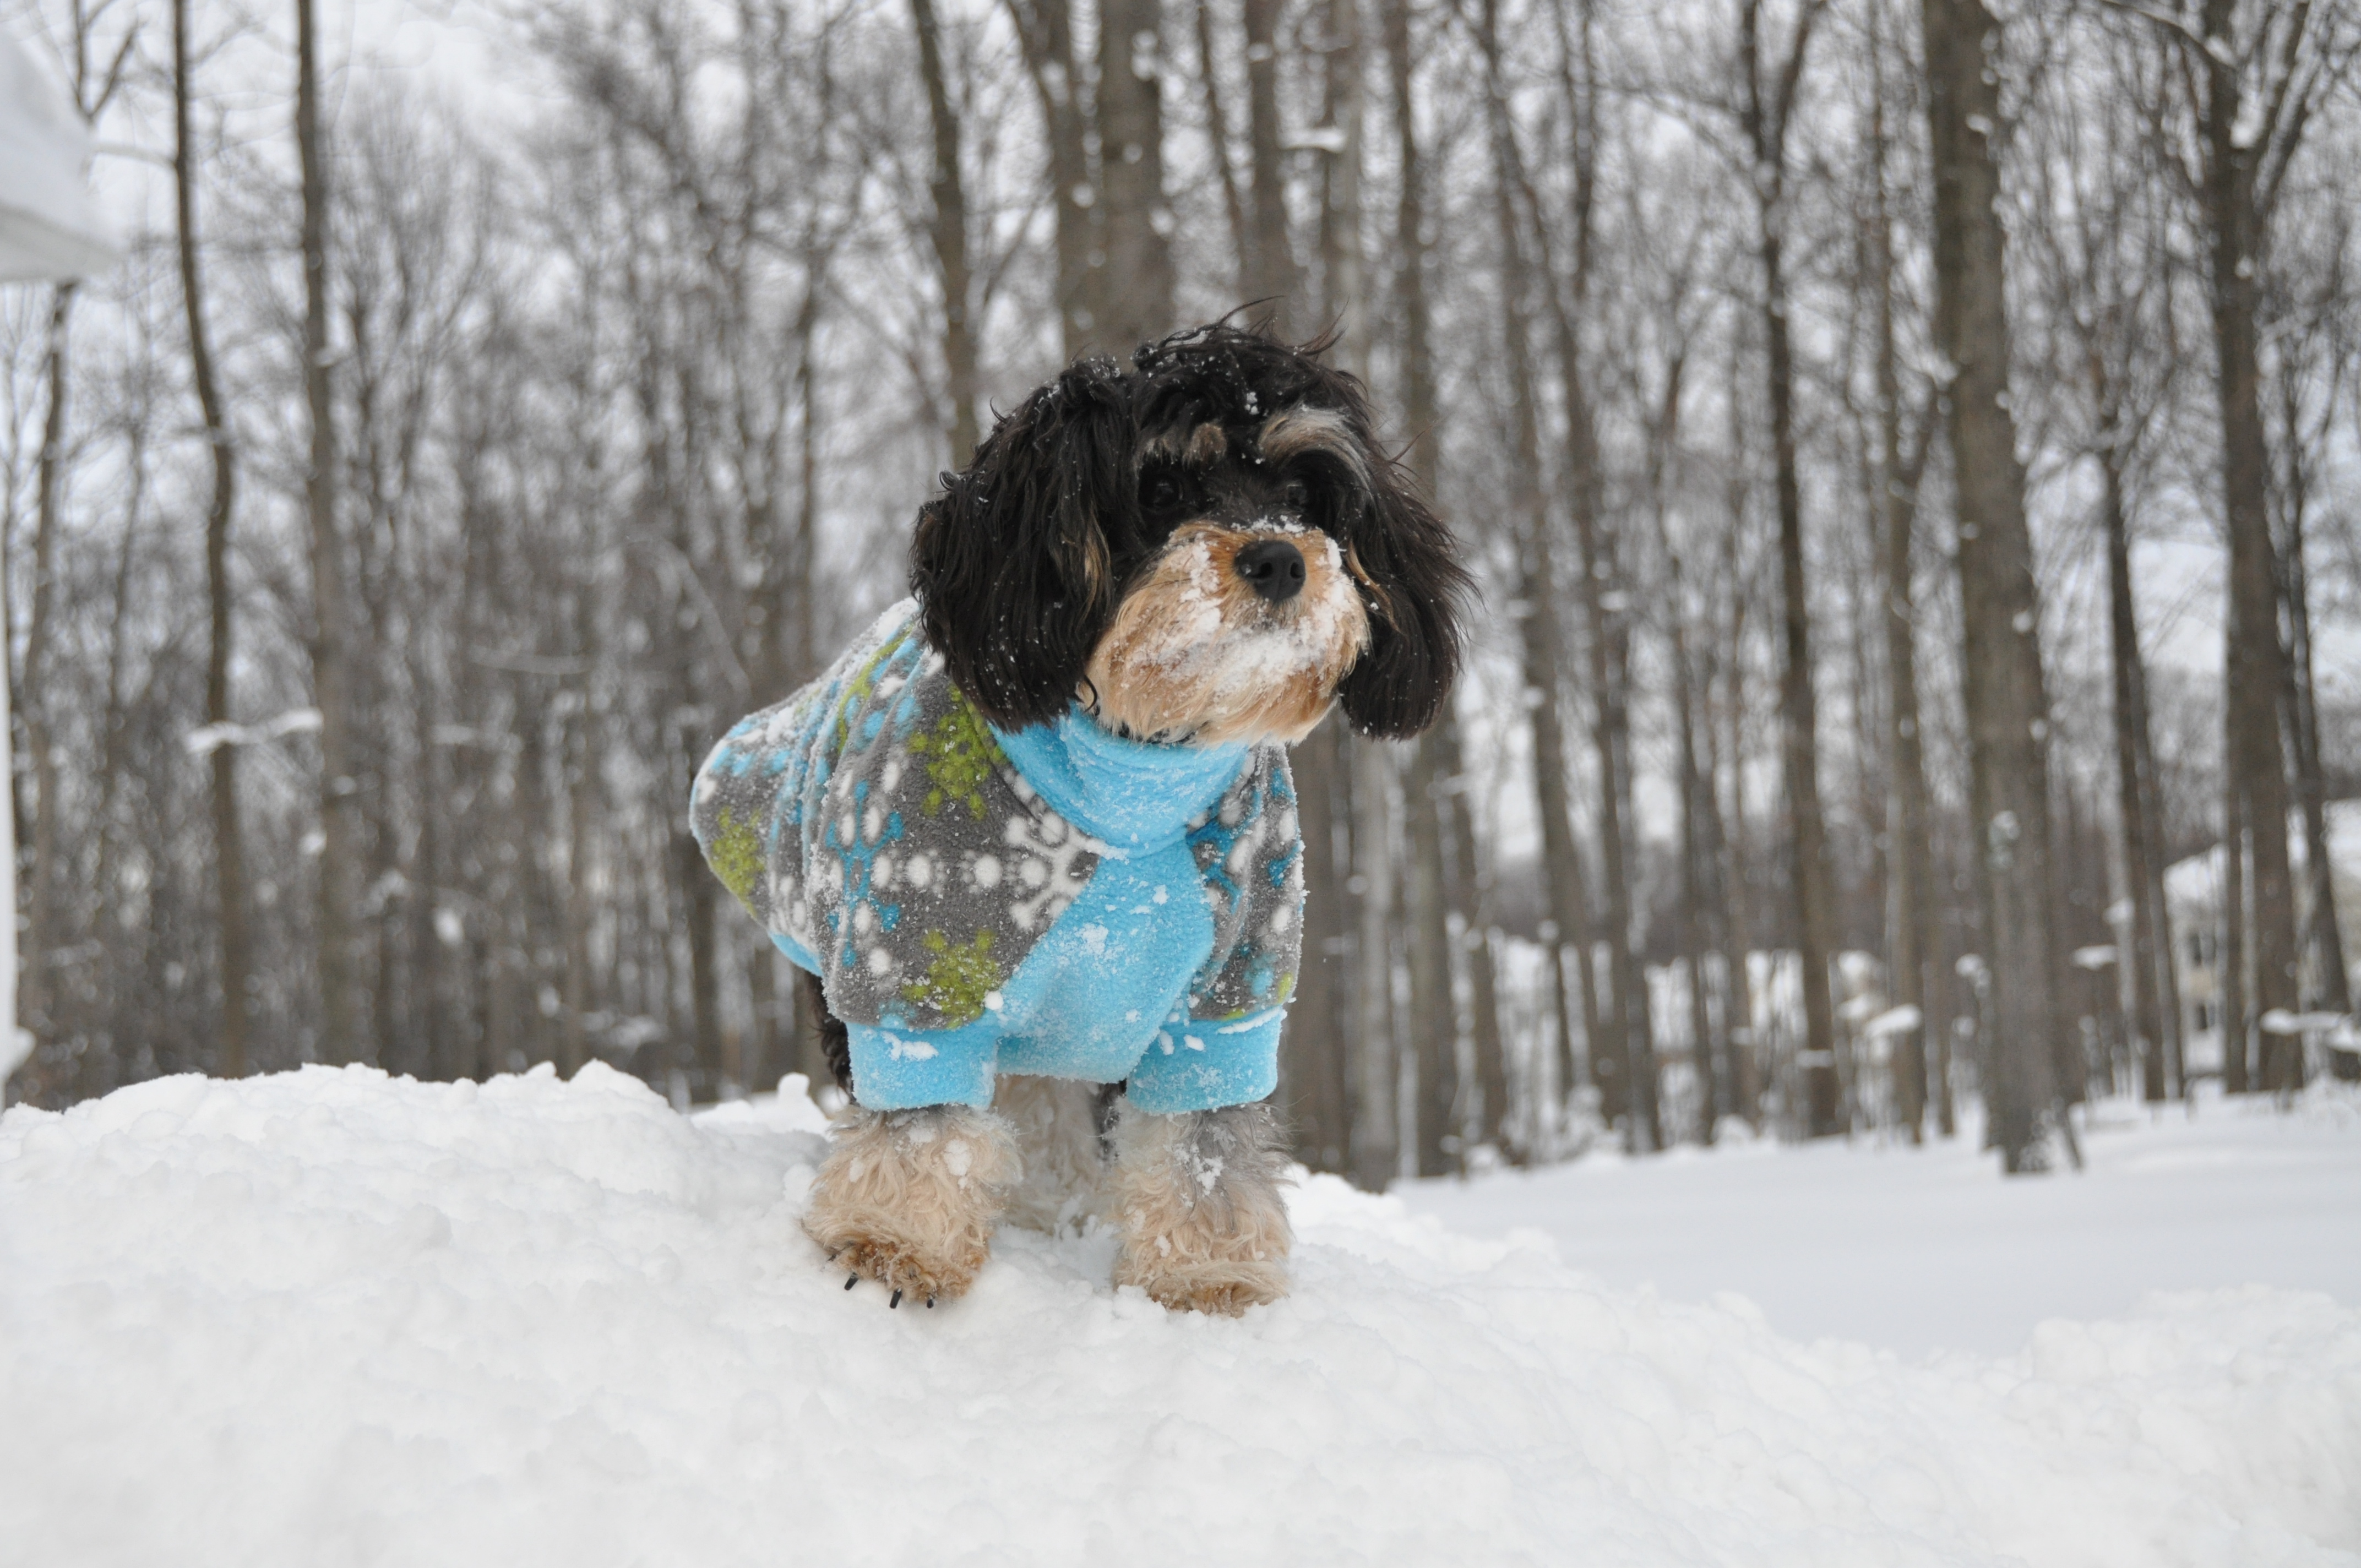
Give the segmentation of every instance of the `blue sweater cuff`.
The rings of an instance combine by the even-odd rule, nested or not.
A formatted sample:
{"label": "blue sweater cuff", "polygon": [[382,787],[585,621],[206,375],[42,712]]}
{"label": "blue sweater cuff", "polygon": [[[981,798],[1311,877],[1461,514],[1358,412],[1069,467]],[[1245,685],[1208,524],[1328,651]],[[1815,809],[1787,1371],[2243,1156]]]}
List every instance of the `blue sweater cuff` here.
{"label": "blue sweater cuff", "polygon": [[1129,1076],[1126,1095],[1139,1110],[1165,1114],[1256,1102],[1268,1097],[1277,1087],[1277,1057],[1285,1008],[1278,1007],[1242,1018],[1223,1021],[1190,1020],[1183,1025],[1168,1027]]}
{"label": "blue sweater cuff", "polygon": [[882,1111],[959,1103],[987,1109],[994,1099],[999,1025],[989,1016],[958,1029],[921,1034],[859,1024],[848,1024],[854,1097],[865,1109]]}

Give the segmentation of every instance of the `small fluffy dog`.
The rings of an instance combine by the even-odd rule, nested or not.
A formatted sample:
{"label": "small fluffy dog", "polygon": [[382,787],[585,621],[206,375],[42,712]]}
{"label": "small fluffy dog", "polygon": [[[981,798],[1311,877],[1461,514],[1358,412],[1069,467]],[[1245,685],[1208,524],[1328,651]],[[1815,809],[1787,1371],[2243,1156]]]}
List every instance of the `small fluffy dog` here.
{"label": "small fluffy dog", "polygon": [[1301,848],[1286,751],[1338,703],[1364,734],[1412,735],[1442,710],[1458,665],[1457,607],[1467,585],[1445,531],[1374,439],[1361,384],[1267,333],[1215,323],[1140,348],[1129,371],[1098,358],[1072,366],[1007,415],[919,517],[911,554],[911,590],[813,684],[734,728],[697,775],[691,817],[709,863],[818,992],[832,1071],[851,1098],[803,1223],[839,1266],[931,1305],[969,1288],[1002,1219],[1049,1228],[1092,1212],[1111,1216],[1123,1238],[1116,1277],[1168,1306],[1234,1313],[1284,1294],[1290,1235],[1279,1191],[1283,1143],[1268,1104],[1301,945]]}

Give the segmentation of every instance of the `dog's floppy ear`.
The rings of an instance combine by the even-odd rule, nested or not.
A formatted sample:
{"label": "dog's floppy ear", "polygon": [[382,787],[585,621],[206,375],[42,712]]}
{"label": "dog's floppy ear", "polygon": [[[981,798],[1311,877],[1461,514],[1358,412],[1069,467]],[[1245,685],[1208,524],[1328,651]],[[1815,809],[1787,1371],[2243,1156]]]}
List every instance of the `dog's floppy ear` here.
{"label": "dog's floppy ear", "polygon": [[998,422],[964,473],[944,477],[944,494],[923,508],[912,544],[910,586],[920,605],[925,641],[944,658],[952,679],[987,719],[1010,730],[1062,716],[1118,597],[1106,530],[1126,526],[1137,503],[1130,466],[1133,422],[1122,374],[1108,361],[1091,361],[1072,367]]}
{"label": "dog's floppy ear", "polygon": [[1423,730],[1443,712],[1460,663],[1460,615],[1472,581],[1457,563],[1451,532],[1433,514],[1400,466],[1379,457],[1374,464],[1367,503],[1345,529],[1348,565],[1361,588],[1369,620],[1371,644],[1343,680],[1338,696],[1349,722],[1361,732],[1378,738],[1406,738]]}

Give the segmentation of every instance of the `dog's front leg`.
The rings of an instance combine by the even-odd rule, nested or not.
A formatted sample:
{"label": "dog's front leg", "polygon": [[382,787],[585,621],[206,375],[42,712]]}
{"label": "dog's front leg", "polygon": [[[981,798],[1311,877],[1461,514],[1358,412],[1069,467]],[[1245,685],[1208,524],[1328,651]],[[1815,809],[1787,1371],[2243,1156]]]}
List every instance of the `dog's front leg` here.
{"label": "dog's front leg", "polygon": [[1286,1162],[1276,1119],[1265,1103],[1164,1114],[1141,1111],[1126,1098],[1115,1130],[1115,1199],[1123,1245],[1115,1276],[1116,1285],[1137,1285],[1165,1307],[1237,1315],[1251,1306],[1274,1301],[1285,1294],[1291,1233],[1280,1192]]}
{"label": "dog's front leg", "polygon": [[1008,1124],[992,1112],[955,1105],[877,1112],[854,1107],[840,1115],[833,1133],[836,1145],[818,1173],[803,1226],[850,1276],[847,1288],[864,1276],[892,1290],[891,1306],[906,1295],[933,1304],[963,1295],[988,1257],[993,1231],[1021,1174],[1021,1162]]}

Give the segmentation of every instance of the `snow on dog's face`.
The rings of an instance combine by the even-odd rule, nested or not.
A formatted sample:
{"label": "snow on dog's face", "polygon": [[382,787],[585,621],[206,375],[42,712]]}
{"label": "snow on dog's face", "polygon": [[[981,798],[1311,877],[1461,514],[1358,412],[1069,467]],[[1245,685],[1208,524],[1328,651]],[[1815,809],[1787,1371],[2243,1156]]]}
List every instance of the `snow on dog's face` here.
{"label": "snow on dog's face", "polygon": [[1373,446],[1360,383],[1319,363],[1320,344],[1295,349],[1267,334],[1216,324],[1142,347],[1128,373],[1102,359],[1075,365],[999,422],[970,465],[920,516],[910,575],[928,640],[976,707],[1005,729],[1053,720],[1077,697],[1111,730],[1144,739],[1200,743],[1301,739],[1340,698],[1356,729],[1378,736],[1415,734],[1438,714],[1458,664],[1457,608],[1467,580],[1454,560],[1450,537],[1394,465]]}
{"label": "snow on dog's face", "polygon": [[1113,618],[1086,663],[1084,700],[1107,728],[1136,738],[1223,741],[1301,739],[1326,714],[1344,678],[1370,643],[1370,620],[1334,531],[1337,520],[1363,507],[1367,472],[1342,419],[1327,411],[1297,407],[1235,433],[1214,422],[1159,433],[1143,444],[1137,497],[1143,538],[1161,541],[1130,574]]}

